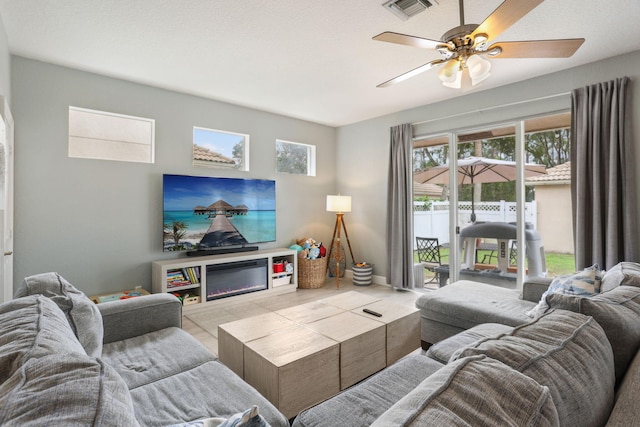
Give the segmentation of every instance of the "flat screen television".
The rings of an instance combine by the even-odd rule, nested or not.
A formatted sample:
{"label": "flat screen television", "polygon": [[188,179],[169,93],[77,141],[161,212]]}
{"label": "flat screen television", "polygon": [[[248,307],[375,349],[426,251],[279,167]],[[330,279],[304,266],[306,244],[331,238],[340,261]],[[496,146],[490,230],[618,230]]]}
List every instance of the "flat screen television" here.
{"label": "flat screen television", "polygon": [[240,250],[248,245],[276,240],[276,206],[275,181],[271,180],[192,176],[164,174],[163,179],[163,251],[188,251],[194,255],[211,252],[226,251]]}

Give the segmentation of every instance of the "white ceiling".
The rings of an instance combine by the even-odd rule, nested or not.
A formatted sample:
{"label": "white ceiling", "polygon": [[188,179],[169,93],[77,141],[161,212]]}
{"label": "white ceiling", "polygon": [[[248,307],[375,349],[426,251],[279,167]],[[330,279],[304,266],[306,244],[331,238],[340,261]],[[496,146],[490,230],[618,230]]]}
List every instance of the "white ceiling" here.
{"label": "white ceiling", "polygon": [[[445,0],[405,22],[382,7],[382,0],[0,0],[0,11],[7,33],[11,53],[48,62],[259,109],[333,126],[339,126],[462,95],[463,91],[442,87],[434,69],[404,82],[385,88],[376,88],[377,84],[439,57],[438,52],[376,41],[371,38],[385,30],[438,40],[449,29],[459,25],[458,0]],[[473,91],[484,90],[640,49],[640,0],[547,0],[499,36],[495,41],[510,41],[584,37],[586,41],[573,57],[568,59],[494,59],[490,77]],[[481,23],[503,0],[466,0],[465,5],[465,24]]]}

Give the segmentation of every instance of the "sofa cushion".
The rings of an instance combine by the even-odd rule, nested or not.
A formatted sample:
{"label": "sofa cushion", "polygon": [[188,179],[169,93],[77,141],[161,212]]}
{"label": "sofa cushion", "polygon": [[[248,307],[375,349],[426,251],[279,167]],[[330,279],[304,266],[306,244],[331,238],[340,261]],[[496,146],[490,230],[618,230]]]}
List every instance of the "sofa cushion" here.
{"label": "sofa cushion", "polygon": [[52,354],[38,358],[29,359],[7,381],[0,385],[0,425],[40,426],[49,425],[89,425],[138,426],[134,417],[131,399],[124,382],[110,367],[98,359],[92,358],[84,354],[70,353],[68,354]]}
{"label": "sofa cushion", "polygon": [[628,427],[632,425],[632,419],[635,423],[640,424],[640,406],[638,403],[638,390],[640,390],[640,353],[637,353],[629,367],[627,373],[620,385],[616,394],[616,402],[607,424],[608,427]]}
{"label": "sofa cushion", "polygon": [[498,336],[499,334],[511,332],[513,327],[495,323],[484,323],[457,334],[439,342],[431,346],[427,352],[427,356],[432,358],[440,363],[447,364],[454,353],[459,350],[478,341],[479,339]]}
{"label": "sofa cushion", "polygon": [[293,427],[333,427],[337,426],[362,427],[368,427],[381,415],[403,397],[417,386],[426,378],[444,366],[442,364],[422,355],[411,355],[400,360],[392,365],[363,381],[343,391],[337,395],[319,404],[300,412],[293,422]]}
{"label": "sofa cushion", "polygon": [[548,388],[540,385],[532,379],[512,369],[500,362],[484,356],[475,356],[458,360],[444,367],[425,380],[377,419],[372,426],[496,426],[559,426],[558,415]]}
{"label": "sofa cushion", "polygon": [[454,283],[422,295],[416,301],[416,307],[421,310],[421,317],[449,325],[453,325],[462,329],[467,329],[482,323],[498,323],[512,326],[516,326],[527,322],[531,319],[524,313],[533,307],[534,303],[520,299],[518,291],[487,284],[465,280],[461,280]]}
{"label": "sofa cushion", "polygon": [[557,294],[571,295],[590,296],[599,293],[602,279],[602,273],[596,264],[579,272],[572,274],[558,276],[554,278],[546,291],[542,295],[540,300],[536,306],[525,313],[530,317],[535,317],[544,313],[549,307],[546,299],[548,295]]}
{"label": "sofa cushion", "polygon": [[84,350],[73,333],[62,311],[50,300],[40,295],[36,295],[8,301],[0,305],[0,383],[4,382],[30,358],[35,358],[54,353],[76,353],[85,354]]}
{"label": "sofa cushion", "polygon": [[601,292],[606,292],[622,285],[625,286],[633,286],[640,287],[640,264],[633,262],[620,262],[605,273],[602,279]]}
{"label": "sofa cushion", "polygon": [[130,390],[196,367],[206,362],[215,360],[215,356],[192,336],[179,328],[170,327],[124,340],[105,344],[103,350],[103,359],[115,369],[124,380]]}
{"label": "sofa cushion", "polygon": [[[138,421],[143,425],[168,425],[199,420],[214,417],[228,418],[234,414],[245,411],[249,405],[258,405],[261,415],[273,426],[288,426],[288,421],[274,406],[228,368],[217,361],[214,355],[192,336],[179,328],[170,327],[131,338],[105,344],[103,350],[103,359],[119,373],[126,383],[131,393]],[[190,399],[184,396],[198,396]]]}
{"label": "sofa cushion", "polygon": [[500,361],[549,388],[557,408],[560,424],[564,426],[580,425],[586,427],[604,425],[613,405],[615,376],[612,350],[603,330],[594,319],[580,314],[562,310],[553,310],[530,323],[515,328],[511,333],[502,335],[496,338],[487,338],[465,348],[458,354],[458,358],[483,354]]}
{"label": "sofa cushion", "polygon": [[95,304],[83,293],[77,289],[57,273],[51,272],[28,277],[23,280],[15,294],[15,298],[37,294],[41,294],[53,300],[65,314],[72,329],[88,355],[97,357],[101,355],[103,338],[103,329],[102,318]]}
{"label": "sofa cushion", "polygon": [[617,380],[620,381],[624,375],[630,362],[640,347],[640,287],[620,286],[607,292],[601,293],[589,298],[561,295],[551,295],[548,300],[551,307],[567,310],[593,317],[604,330],[613,350]]}
{"label": "sofa cushion", "polygon": [[[261,416],[273,427],[289,427],[289,422],[269,401],[227,367],[217,361],[209,361],[184,371],[135,388],[130,390],[136,416],[140,425],[151,426],[162,426],[214,417],[227,418],[244,411],[251,405],[258,405]],[[189,352],[190,348],[185,348],[185,353]]]}

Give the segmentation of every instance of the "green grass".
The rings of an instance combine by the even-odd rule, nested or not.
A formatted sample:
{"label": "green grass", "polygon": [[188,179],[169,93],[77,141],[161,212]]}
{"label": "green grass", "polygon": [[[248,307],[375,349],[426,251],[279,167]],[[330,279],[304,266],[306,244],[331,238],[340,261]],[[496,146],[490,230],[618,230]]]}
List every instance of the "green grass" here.
{"label": "green grass", "polygon": [[[575,263],[573,254],[550,252],[545,252],[546,262],[548,272],[547,277],[554,277],[558,275],[567,274],[575,272]],[[444,248],[440,250],[441,254],[443,264],[448,263],[449,248]],[[478,259],[482,260],[485,255],[489,255],[490,251],[478,250]],[[417,262],[417,254],[414,254],[414,261]],[[495,263],[495,258],[491,261]]]}
{"label": "green grass", "polygon": [[546,257],[546,261],[548,272],[548,277],[553,277],[558,275],[574,273],[575,271],[575,265],[574,254],[559,253],[549,252],[545,252]]}

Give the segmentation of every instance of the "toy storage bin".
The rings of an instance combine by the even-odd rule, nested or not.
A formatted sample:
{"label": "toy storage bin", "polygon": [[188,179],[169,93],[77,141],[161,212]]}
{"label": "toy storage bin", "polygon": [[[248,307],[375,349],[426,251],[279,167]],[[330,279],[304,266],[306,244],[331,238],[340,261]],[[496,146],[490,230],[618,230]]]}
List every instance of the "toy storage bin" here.
{"label": "toy storage bin", "polygon": [[298,261],[298,287],[303,289],[318,288],[322,287],[325,282],[327,266],[327,257],[323,257],[315,259],[299,258]]}

